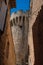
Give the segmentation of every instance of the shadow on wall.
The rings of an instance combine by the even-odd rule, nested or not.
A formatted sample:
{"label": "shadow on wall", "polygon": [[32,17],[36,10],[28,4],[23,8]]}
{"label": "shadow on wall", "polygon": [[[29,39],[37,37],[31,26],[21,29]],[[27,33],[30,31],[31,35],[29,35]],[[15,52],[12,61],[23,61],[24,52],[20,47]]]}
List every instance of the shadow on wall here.
{"label": "shadow on wall", "polygon": [[40,11],[39,12],[34,24],[32,29],[33,31],[33,38],[34,46],[35,58],[35,64],[33,65],[43,65],[43,6],[42,6]]}

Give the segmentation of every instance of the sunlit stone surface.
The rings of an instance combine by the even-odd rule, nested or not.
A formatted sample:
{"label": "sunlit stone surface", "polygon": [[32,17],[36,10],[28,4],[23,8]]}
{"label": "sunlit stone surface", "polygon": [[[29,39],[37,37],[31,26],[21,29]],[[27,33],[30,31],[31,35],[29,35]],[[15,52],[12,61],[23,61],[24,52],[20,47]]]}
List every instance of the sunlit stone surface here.
{"label": "sunlit stone surface", "polygon": [[[26,13],[21,12],[23,11],[18,11],[17,13],[13,13],[11,16],[10,22],[11,24],[11,28],[13,39],[14,45],[16,56],[16,64],[23,65],[21,64],[26,64],[26,59],[25,59],[28,54],[28,14]],[[28,58],[27,57],[27,59],[28,59]]]}

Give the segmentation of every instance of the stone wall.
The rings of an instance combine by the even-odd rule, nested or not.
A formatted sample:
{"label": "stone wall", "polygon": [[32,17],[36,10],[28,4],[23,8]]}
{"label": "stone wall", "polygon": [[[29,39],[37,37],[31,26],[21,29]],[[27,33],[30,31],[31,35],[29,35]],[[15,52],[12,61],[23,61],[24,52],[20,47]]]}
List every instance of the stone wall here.
{"label": "stone wall", "polygon": [[[30,51],[29,49],[30,53],[29,58],[29,65],[34,65],[35,61],[35,56],[34,52],[35,54],[34,49],[33,37],[32,30],[33,24],[34,24],[39,11],[40,11],[41,7],[42,3],[43,5],[43,0],[32,0],[31,3],[31,12],[30,10],[31,13],[29,19],[29,28],[28,41]],[[37,52],[37,51],[36,50],[36,52]]]}

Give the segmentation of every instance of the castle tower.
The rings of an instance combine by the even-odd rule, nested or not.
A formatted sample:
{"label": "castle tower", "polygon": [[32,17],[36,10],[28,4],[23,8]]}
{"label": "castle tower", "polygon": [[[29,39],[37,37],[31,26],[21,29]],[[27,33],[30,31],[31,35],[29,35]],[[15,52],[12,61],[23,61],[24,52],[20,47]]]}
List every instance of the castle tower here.
{"label": "castle tower", "polygon": [[[24,65],[26,64],[26,58],[28,54],[28,24],[29,22],[28,17],[28,13],[26,12],[27,13],[20,11],[17,12],[12,14],[10,18],[10,22],[11,28],[13,39],[14,45],[16,56],[16,64],[21,65],[23,64]],[[27,59],[28,59],[28,58],[27,57]]]}

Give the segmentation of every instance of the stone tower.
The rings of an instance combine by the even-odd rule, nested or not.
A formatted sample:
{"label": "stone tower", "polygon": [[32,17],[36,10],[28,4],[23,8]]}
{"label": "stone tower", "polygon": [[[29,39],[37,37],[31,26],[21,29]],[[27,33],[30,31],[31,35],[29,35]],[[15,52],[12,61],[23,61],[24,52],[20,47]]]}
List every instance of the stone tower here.
{"label": "stone tower", "polygon": [[[26,58],[28,54],[28,24],[29,22],[28,17],[28,13],[22,12],[23,11],[19,11],[17,12],[12,14],[10,18],[11,29],[13,38],[14,45],[16,56],[16,64],[21,65],[23,64],[24,65],[26,64]],[[27,57],[27,59],[28,59],[28,58]]]}

